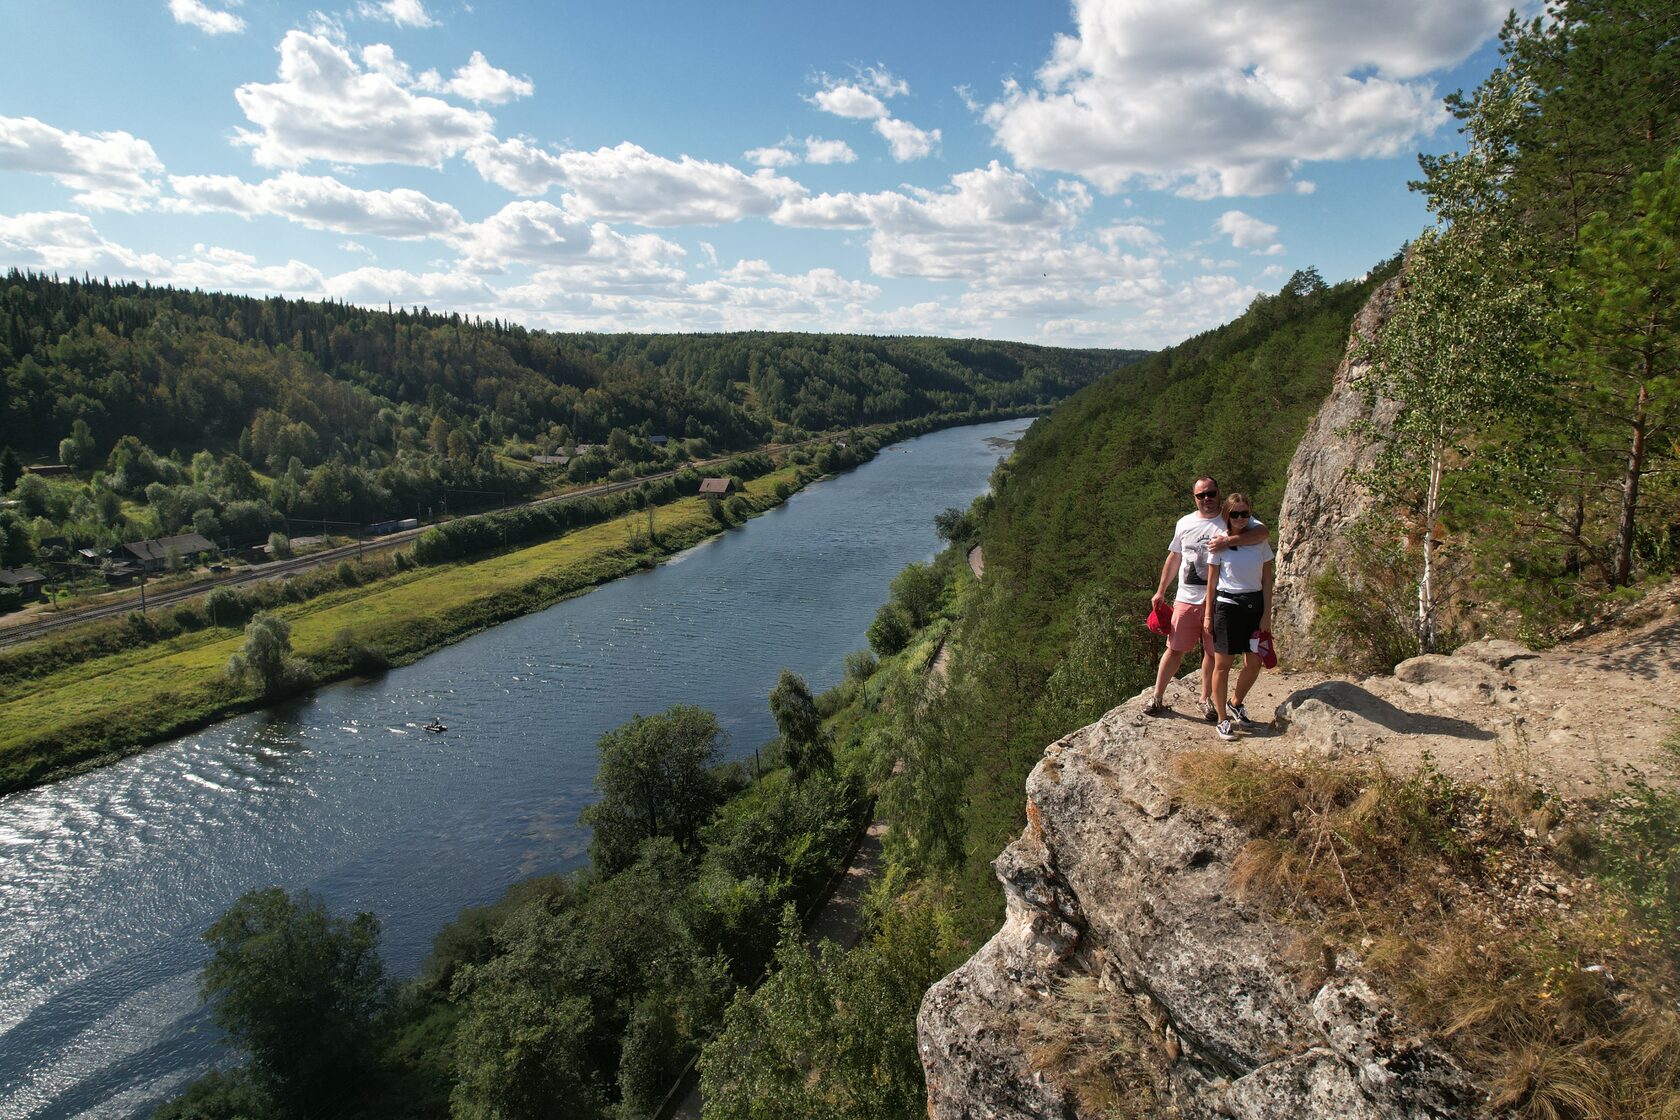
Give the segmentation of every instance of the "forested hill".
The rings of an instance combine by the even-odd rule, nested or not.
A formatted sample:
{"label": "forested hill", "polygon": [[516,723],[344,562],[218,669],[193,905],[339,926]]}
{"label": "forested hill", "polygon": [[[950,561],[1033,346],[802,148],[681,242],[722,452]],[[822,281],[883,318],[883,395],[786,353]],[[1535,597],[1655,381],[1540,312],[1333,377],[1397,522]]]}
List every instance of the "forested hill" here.
{"label": "forested hill", "polygon": [[1244,315],[1090,386],[1033,427],[1012,461],[983,530],[988,568],[1006,576],[1020,590],[1020,630],[1052,664],[1070,627],[1080,590],[1099,589],[1145,614],[1174,518],[1190,509],[1190,483],[1199,474],[1214,474],[1226,489],[1249,494],[1260,517],[1275,527],[1288,463],[1301,434],[1327,394],[1354,316],[1379,281],[1393,274],[1395,259],[1360,280],[1327,287],[1312,270],[1296,274],[1276,295],[1258,297]]}
{"label": "forested hill", "polygon": [[1031,428],[1009,463],[994,476],[994,492],[968,513],[968,529],[985,544],[985,578],[955,640],[950,686],[906,732],[908,762],[893,803],[909,809],[904,831],[931,871],[953,875],[962,929],[979,943],[995,928],[1002,904],[989,862],[1021,825],[1021,785],[1046,744],[1095,718],[1151,681],[1158,647],[1143,626],[1175,518],[1189,509],[1193,479],[1211,472],[1226,490],[1250,493],[1256,510],[1274,527],[1291,455],[1305,427],[1328,393],[1354,318],[1374,288],[1399,265],[1396,259],[1358,280],[1327,287],[1313,270],[1297,273],[1277,294],[1259,296],[1239,319],[1130,366],[1081,391]]}
{"label": "forested hill", "polygon": [[12,270],[0,288],[0,367],[5,371],[0,443],[49,459],[78,419],[86,422],[99,449],[129,434],[158,449],[231,449],[247,430],[282,470],[292,450],[308,465],[335,453],[360,458],[359,445],[389,441],[396,425],[425,437],[434,418],[470,430],[476,442],[605,442],[614,430],[703,439],[718,447],[741,447],[766,437],[774,423],[814,431],[952,412],[1052,403],[1142,352],[1063,349],[986,341],[800,334],[640,335],[559,334],[421,309],[377,311],[338,303],[258,298],[98,281],[66,281]]}
{"label": "forested hill", "polygon": [[[1141,353],[1062,349],[976,340],[751,333],[720,335],[567,335],[419,310],[376,311],[337,303],[256,298],[89,280],[67,281],[13,270],[0,283],[0,495],[16,503],[0,511],[0,567],[52,559],[46,540],[102,547],[191,529],[224,546],[258,542],[291,519],[370,523],[446,508],[471,509],[525,497],[555,483],[638,477],[710,456],[816,432],[938,415],[1015,413],[1046,407]],[[59,462],[74,469],[71,479],[22,475],[22,462]]]}

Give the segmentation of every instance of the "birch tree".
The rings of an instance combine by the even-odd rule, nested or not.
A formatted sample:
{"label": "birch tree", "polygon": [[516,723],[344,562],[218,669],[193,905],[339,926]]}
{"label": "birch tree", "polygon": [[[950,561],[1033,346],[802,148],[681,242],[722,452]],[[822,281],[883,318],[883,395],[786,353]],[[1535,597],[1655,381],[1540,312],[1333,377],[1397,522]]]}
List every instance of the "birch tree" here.
{"label": "birch tree", "polygon": [[1482,473],[1484,453],[1503,419],[1517,415],[1541,388],[1542,375],[1531,347],[1539,329],[1539,285],[1529,274],[1522,230],[1506,203],[1512,123],[1523,111],[1529,92],[1519,80],[1491,80],[1480,89],[1466,129],[1467,148],[1463,153],[1426,161],[1429,200],[1439,222],[1416,238],[1409,252],[1394,313],[1375,340],[1370,391],[1400,402],[1400,410],[1368,482],[1377,493],[1411,515],[1418,545],[1417,638],[1422,652],[1435,649],[1439,600],[1436,563],[1444,509],[1456,491]]}

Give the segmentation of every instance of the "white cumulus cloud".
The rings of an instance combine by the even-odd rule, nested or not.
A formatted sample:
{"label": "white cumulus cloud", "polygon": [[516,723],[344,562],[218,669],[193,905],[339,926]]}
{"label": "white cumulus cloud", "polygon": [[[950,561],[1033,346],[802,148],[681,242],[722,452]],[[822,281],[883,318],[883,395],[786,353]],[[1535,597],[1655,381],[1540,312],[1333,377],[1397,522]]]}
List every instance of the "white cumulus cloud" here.
{"label": "white cumulus cloud", "polygon": [[168,10],[177,23],[190,26],[211,35],[235,33],[243,31],[246,25],[242,18],[229,11],[211,8],[200,0],[168,0]]}
{"label": "white cumulus cloud", "polygon": [[594,233],[588,224],[555,205],[543,201],[526,200],[510,203],[495,215],[462,231],[453,241],[470,267],[486,271],[499,271],[508,264],[519,263],[545,264],[577,258],[589,253],[594,241]]}
{"label": "white cumulus cloud", "polygon": [[514,99],[531,96],[535,87],[529,79],[515,76],[490,64],[483,53],[475,50],[467,64],[456,70],[452,78],[446,81],[435,71],[426,71],[416,83],[417,88],[431,92],[449,93],[478,103],[501,104]]}
{"label": "white cumulus cloud", "polygon": [[889,115],[886,106],[880,98],[856,85],[841,83],[819,91],[810,98],[811,103],[821,110],[843,118],[864,120],[877,119]]}
{"label": "white cumulus cloud", "polygon": [[404,72],[389,52],[375,52],[378,67],[362,68],[345,48],[325,35],[293,30],[281,41],[277,83],[248,83],[235,90],[236,99],[255,130],[239,129],[238,141],[251,147],[259,165],[294,168],[316,159],[347,163],[392,163],[433,166],[489,138],[493,122],[487,113],[456,107],[436,98],[414,94],[392,75]]}
{"label": "white cumulus cloud", "polygon": [[436,26],[437,22],[426,10],[423,0],[360,0],[357,11],[361,17],[389,22],[399,26],[422,28]]}
{"label": "white cumulus cloud", "polygon": [[1008,82],[1002,97],[985,108],[984,119],[1019,166],[1077,173],[1109,192],[1135,181],[1200,199],[1310,189],[1297,175],[1303,162],[1392,156],[1434,130],[1445,118],[1427,73],[1462,60],[1495,31],[1509,6],[1508,0],[1423,0],[1400,6],[1373,0],[1074,0],[1075,34],[1059,36],[1032,89]]}
{"label": "white cumulus cloud", "polygon": [[772,213],[782,198],[806,193],[801,185],[763,169],[751,175],[731,166],[683,156],[674,162],[627,142],[592,152],[570,152],[560,157],[566,176],[566,185],[579,213],[588,217],[651,226],[714,225]]}
{"label": "white cumulus cloud", "polygon": [[158,189],[152,177],[164,169],[151,144],[124,131],[101,132],[91,135],[58,129],[35,118],[0,116],[0,169],[48,174],[64,185],[79,192],[73,200],[91,208],[133,210],[144,208]]}
{"label": "white cumulus cloud", "polygon": [[804,141],[806,162],[821,165],[839,163],[851,163],[856,161],[857,155],[846,142],[839,140],[829,140],[809,135]]}
{"label": "white cumulus cloud", "polygon": [[487,138],[466,152],[466,157],[485,180],[516,194],[531,196],[543,194],[551,186],[564,180],[565,172],[559,155],[540,148],[531,140],[521,137],[499,140]]}
{"label": "white cumulus cloud", "polygon": [[1238,210],[1230,210],[1223,213],[1214,225],[1216,229],[1230,238],[1234,247],[1250,250],[1260,255],[1276,255],[1284,252],[1284,247],[1275,239],[1279,228]]}
{"label": "white cumulus cloud", "polygon": [[151,277],[163,275],[169,267],[167,259],[154,254],[142,254],[104,239],[87,215],[62,211],[0,215],[0,250],[10,264],[50,271]]}
{"label": "white cumulus cloud", "polygon": [[333,178],[288,172],[259,183],[249,183],[232,176],[174,176],[169,180],[176,197],[163,200],[161,208],[176,212],[226,211],[248,217],[280,216],[311,228],[361,235],[403,239],[437,238],[460,230],[467,224],[455,208],[411,189],[369,190],[355,189]]}
{"label": "white cumulus cloud", "polygon": [[795,165],[801,162],[800,156],[795,152],[781,145],[776,145],[747,150],[742,157],[759,168],[775,168]]}
{"label": "white cumulus cloud", "polygon": [[873,127],[888,143],[892,158],[898,162],[904,162],[928,156],[940,142],[941,134],[939,129],[923,130],[907,121],[891,118],[883,118],[875,121]]}
{"label": "white cumulus cloud", "polygon": [[887,100],[910,92],[908,84],[881,67],[863,69],[850,81],[823,76],[821,89],[807,99],[810,104],[823,111],[846,119],[871,121],[874,129],[888,144],[891,156],[898,163],[925,157],[934,151],[941,139],[940,129],[923,130],[907,121],[895,118],[886,104]]}

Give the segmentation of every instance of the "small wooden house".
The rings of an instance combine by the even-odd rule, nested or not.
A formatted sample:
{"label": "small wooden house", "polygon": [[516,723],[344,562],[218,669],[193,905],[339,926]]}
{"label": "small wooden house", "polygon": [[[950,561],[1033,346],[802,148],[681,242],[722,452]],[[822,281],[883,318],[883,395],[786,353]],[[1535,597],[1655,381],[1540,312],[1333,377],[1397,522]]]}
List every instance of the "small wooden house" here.
{"label": "small wooden house", "polygon": [[15,588],[20,592],[23,600],[28,601],[40,598],[47,577],[36,569],[25,567],[7,569],[0,569],[0,586]]}
{"label": "small wooden house", "polygon": [[726,477],[709,477],[703,479],[700,485],[699,492],[700,496],[715,497],[726,496],[734,492],[734,484],[733,479]]}
{"label": "small wooden house", "polygon": [[198,533],[186,533],[168,537],[122,544],[122,551],[126,556],[141,565],[146,572],[157,572],[170,566],[172,556],[175,562],[189,561],[201,553],[217,554],[218,550],[214,544]]}

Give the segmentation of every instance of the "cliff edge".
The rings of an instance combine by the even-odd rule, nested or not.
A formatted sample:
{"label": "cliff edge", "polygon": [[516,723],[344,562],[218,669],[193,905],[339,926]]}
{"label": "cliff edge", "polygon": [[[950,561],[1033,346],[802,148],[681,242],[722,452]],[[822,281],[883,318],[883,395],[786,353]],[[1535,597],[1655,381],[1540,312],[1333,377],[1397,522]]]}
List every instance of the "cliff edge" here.
{"label": "cliff edge", "polygon": [[[1303,970],[1298,927],[1234,887],[1233,865],[1250,837],[1228,817],[1185,799],[1177,760],[1194,749],[1224,747],[1198,719],[1146,717],[1141,696],[1050,746],[1027,782],[1027,827],[994,864],[1008,903],[1005,925],[977,955],[927,993],[917,1022],[933,1119],[1093,1116],[1045,1056],[1046,1025],[1133,1037],[1155,1072],[1150,1115],[1288,1120],[1304,1117],[1411,1118],[1476,1115],[1489,1094],[1426,1033],[1410,1029],[1369,983],[1356,956],[1336,955]],[[1238,749],[1276,760],[1371,760],[1402,773],[1424,759],[1459,781],[1488,784],[1516,779],[1572,797],[1589,796],[1627,775],[1655,772],[1661,743],[1680,716],[1680,587],[1669,587],[1593,637],[1539,654],[1506,641],[1473,642],[1452,656],[1416,657],[1387,676],[1348,682],[1310,673],[1265,673],[1248,706],[1273,724],[1253,728]],[[1544,878],[1512,885],[1512,907],[1568,906],[1569,885]],[[1190,676],[1168,691],[1179,713],[1192,713],[1197,682]]]}

